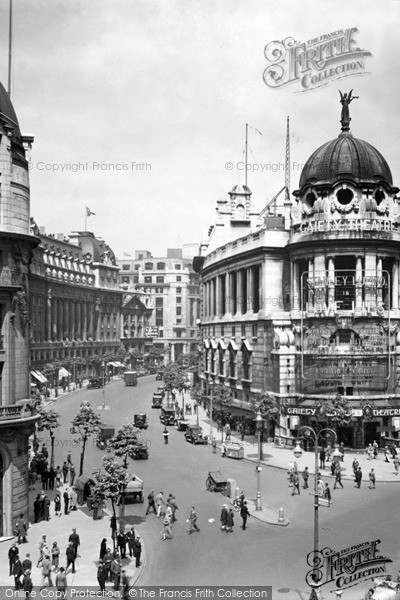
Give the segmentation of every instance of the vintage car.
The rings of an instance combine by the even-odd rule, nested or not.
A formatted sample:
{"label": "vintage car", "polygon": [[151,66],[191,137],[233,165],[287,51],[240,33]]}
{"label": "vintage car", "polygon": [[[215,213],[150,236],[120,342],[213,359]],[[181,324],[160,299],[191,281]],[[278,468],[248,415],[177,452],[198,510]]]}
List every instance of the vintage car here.
{"label": "vintage car", "polygon": [[125,386],[137,386],[138,380],[138,375],[136,371],[125,371],[123,375]]}
{"label": "vintage car", "polygon": [[107,444],[107,440],[115,436],[115,431],[114,427],[108,426],[101,426],[97,438],[96,445],[102,450],[106,449]]}
{"label": "vintage car", "polygon": [[161,408],[160,421],[165,425],[174,425],[175,421],[175,409],[172,407],[163,407]]}
{"label": "vintage car", "polygon": [[143,488],[144,490],[143,481],[137,476],[133,475],[127,485],[125,489],[125,493],[124,497],[125,501],[132,499],[133,501],[144,502],[144,495]]}
{"label": "vintage car", "polygon": [[158,371],[156,374],[156,380],[161,380],[162,382],[164,374],[163,371]]}
{"label": "vintage car", "polygon": [[103,386],[103,382],[101,378],[90,378],[87,385],[87,389],[95,389],[102,388]]}
{"label": "vintage car", "polygon": [[149,452],[147,444],[145,441],[138,440],[136,444],[129,449],[129,455],[132,459],[137,460],[144,460],[149,458]]}
{"label": "vintage car", "polygon": [[175,424],[178,431],[186,431],[190,423],[189,421],[183,418],[179,418],[175,420]]}
{"label": "vintage car", "polygon": [[201,426],[193,425],[189,425],[185,433],[185,437],[187,441],[192,443],[196,445],[199,444],[208,444],[208,437],[203,435],[203,432]]}
{"label": "vintage car", "polygon": [[147,429],[148,427],[147,415],[143,413],[138,413],[140,414],[134,414],[134,425],[139,429]]}
{"label": "vintage car", "polygon": [[163,396],[161,393],[155,392],[153,394],[152,404],[152,408],[161,408],[163,401]]}

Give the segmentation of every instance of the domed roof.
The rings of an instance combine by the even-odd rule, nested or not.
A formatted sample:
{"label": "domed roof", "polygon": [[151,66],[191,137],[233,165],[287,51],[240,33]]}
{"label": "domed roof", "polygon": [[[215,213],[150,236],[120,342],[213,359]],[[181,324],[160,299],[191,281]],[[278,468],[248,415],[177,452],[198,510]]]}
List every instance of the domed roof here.
{"label": "domed roof", "polygon": [[249,187],[245,185],[235,185],[229,193],[231,195],[245,195],[250,194],[252,193]]}
{"label": "domed roof", "polygon": [[375,184],[383,180],[392,186],[392,176],[389,166],[380,152],[369,143],[356,138],[349,132],[345,130],[337,138],[324,144],[315,151],[307,161],[302,171],[299,184],[300,191],[306,185],[332,184],[341,179],[349,179],[357,183]]}
{"label": "domed roof", "polygon": [[22,148],[23,147],[20,129],[17,117],[13,106],[9,96],[4,87],[0,81],[0,121],[8,127],[11,132],[12,136],[12,141],[16,144]]}

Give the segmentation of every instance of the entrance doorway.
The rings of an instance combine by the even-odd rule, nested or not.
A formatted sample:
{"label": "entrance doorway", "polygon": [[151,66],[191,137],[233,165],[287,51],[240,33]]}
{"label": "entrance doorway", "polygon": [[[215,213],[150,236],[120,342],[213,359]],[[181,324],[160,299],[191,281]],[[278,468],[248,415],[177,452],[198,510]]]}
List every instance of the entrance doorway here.
{"label": "entrance doorway", "polygon": [[380,436],[377,432],[377,428],[379,424],[378,422],[368,422],[364,424],[365,430],[365,445],[371,444],[376,440],[379,445]]}
{"label": "entrance doorway", "polygon": [[354,431],[352,427],[346,427],[342,426],[344,427],[337,427],[337,440],[339,444],[343,442],[344,446],[347,447],[353,447],[353,431]]}

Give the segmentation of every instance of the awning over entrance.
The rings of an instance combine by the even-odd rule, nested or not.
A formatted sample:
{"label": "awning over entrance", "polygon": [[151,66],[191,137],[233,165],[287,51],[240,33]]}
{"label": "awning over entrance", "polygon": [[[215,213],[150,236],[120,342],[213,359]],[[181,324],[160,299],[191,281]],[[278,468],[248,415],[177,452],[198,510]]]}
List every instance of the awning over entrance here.
{"label": "awning over entrance", "polygon": [[41,383],[47,383],[48,380],[47,379],[40,371],[32,370],[31,373],[32,376]]}
{"label": "awning over entrance", "polygon": [[58,373],[59,377],[68,377],[72,374],[63,367],[61,367]]}

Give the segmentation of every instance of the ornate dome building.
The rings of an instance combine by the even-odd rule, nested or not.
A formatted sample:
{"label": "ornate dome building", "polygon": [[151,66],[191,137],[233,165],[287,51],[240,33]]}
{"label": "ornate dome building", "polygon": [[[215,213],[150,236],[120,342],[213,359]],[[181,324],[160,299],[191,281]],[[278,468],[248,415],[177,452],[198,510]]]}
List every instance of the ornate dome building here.
{"label": "ornate dome building", "polygon": [[[269,392],[279,400],[281,415],[272,434],[290,439],[300,425],[321,421],[321,405],[329,411],[339,396],[349,417],[337,427],[339,440],[349,447],[363,447],[375,439],[383,441],[387,436],[398,438],[400,429],[399,385],[400,381],[400,299],[399,272],[400,244],[400,203],[388,163],[379,151],[369,143],[354,137],[350,130],[349,104],[355,97],[342,95],[341,130],[337,138],[320,146],[305,163],[288,219],[284,213],[278,227],[278,216],[264,220],[262,227],[249,226],[249,232],[225,244],[212,240],[202,266],[204,298],[203,304],[205,380],[223,382],[231,387],[233,399],[248,402],[260,392]],[[220,359],[226,348],[226,370]],[[232,332],[225,317],[236,322]]]}

